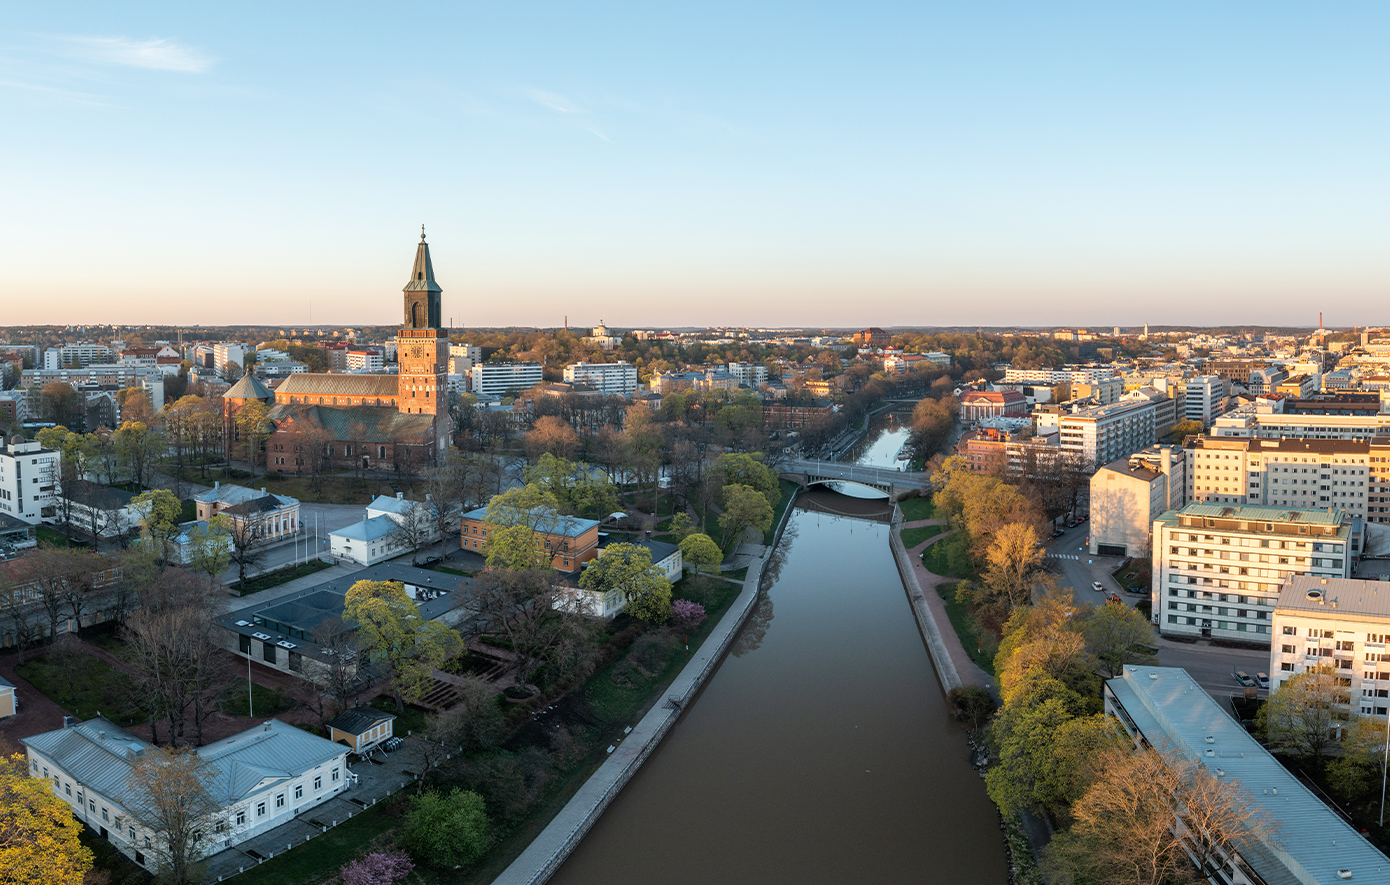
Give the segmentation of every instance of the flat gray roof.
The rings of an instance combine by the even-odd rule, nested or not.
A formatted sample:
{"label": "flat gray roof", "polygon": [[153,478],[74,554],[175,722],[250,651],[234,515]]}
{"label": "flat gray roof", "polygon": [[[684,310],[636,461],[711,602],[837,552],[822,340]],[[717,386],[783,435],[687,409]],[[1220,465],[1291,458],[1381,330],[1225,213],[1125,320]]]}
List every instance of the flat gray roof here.
{"label": "flat gray roof", "polygon": [[[1390,582],[1336,577],[1322,577],[1307,575],[1292,575],[1285,583],[1276,602],[1277,610],[1334,618],[1365,616],[1390,619]],[[1310,597],[1310,593],[1317,593],[1316,598]]]}

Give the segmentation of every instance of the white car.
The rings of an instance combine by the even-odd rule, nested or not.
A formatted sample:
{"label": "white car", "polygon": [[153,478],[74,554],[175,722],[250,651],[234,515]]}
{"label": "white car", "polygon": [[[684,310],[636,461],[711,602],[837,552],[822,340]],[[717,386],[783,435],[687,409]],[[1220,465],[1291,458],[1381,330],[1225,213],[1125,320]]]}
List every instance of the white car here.
{"label": "white car", "polygon": [[1104,592],[1104,588],[1102,584],[1098,581],[1094,581],[1092,585],[1094,590],[1100,592]]}

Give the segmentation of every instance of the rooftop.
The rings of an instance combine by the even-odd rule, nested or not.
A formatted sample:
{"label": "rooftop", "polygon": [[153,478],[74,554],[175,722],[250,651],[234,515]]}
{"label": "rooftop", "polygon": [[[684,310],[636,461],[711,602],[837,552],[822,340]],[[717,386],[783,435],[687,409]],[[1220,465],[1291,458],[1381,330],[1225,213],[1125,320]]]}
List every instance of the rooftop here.
{"label": "rooftop", "polygon": [[1106,687],[1151,745],[1205,766],[1213,775],[1243,788],[1246,800],[1279,825],[1257,850],[1244,853],[1246,861],[1271,885],[1300,882],[1330,883],[1340,881],[1339,870],[1350,870],[1354,881],[1390,882],[1390,859],[1376,849],[1313,794],[1221,708],[1182,668],[1126,666],[1122,677],[1106,681]]}
{"label": "rooftop", "polygon": [[1259,505],[1225,505],[1199,502],[1187,505],[1176,513],[1180,516],[1190,516],[1246,520],[1254,522],[1278,522],[1330,526],[1340,526],[1343,521],[1343,511],[1339,509],[1309,509],[1274,507]]}
{"label": "rooftop", "polygon": [[1390,619],[1390,582],[1334,577],[1326,578],[1308,575],[1292,575],[1286,582],[1281,590],[1276,606],[1278,610],[1331,618],[1345,618],[1363,616]]}

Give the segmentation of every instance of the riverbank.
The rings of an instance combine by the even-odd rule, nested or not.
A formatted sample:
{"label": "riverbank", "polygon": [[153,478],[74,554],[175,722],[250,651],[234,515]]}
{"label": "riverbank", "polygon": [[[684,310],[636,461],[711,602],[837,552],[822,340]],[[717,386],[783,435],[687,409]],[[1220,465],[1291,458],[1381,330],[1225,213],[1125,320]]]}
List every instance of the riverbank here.
{"label": "riverbank", "polygon": [[665,702],[655,705],[610,752],[609,757],[512,864],[493,881],[493,885],[540,885],[559,868],[621,790],[661,742],[727,652],[738,632],[754,609],[764,566],[771,549],[756,545],[742,545],[739,554],[751,557],[743,589],[698,651],[667,689]]}

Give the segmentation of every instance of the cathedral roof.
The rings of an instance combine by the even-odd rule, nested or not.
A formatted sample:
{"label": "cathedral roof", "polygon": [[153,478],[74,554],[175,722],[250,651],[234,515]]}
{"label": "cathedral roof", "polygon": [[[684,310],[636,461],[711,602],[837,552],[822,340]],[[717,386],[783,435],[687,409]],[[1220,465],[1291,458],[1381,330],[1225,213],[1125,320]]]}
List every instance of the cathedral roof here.
{"label": "cathedral roof", "polygon": [[398,394],[399,384],[397,376],[391,375],[331,374],[315,373],[297,373],[287,376],[277,389],[277,395],[313,395],[379,397],[394,397]]}
{"label": "cathedral roof", "polygon": [[407,293],[416,292],[426,292],[441,293],[442,289],[435,280],[429,250],[422,227],[421,240],[417,247],[417,253],[411,274],[410,280],[402,290]]}
{"label": "cathedral roof", "polygon": [[224,399],[255,400],[268,400],[273,396],[272,392],[252,374],[248,372],[222,395]]}
{"label": "cathedral roof", "polygon": [[278,425],[282,421],[291,419],[299,423],[323,428],[332,440],[359,443],[382,443],[423,441],[433,439],[435,417],[427,414],[401,414],[395,407],[375,406],[336,407],[299,404],[277,404],[267,413],[267,418]]}

